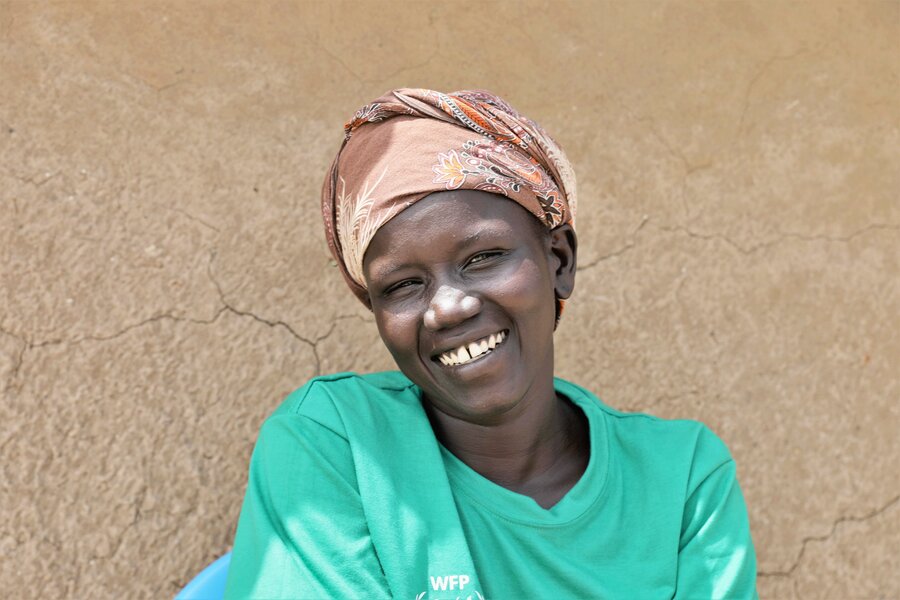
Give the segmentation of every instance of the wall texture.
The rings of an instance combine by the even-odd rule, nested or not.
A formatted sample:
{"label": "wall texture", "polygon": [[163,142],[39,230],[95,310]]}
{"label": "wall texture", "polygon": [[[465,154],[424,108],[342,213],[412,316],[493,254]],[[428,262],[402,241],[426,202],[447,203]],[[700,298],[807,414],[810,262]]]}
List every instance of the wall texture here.
{"label": "wall texture", "polygon": [[737,461],[758,553],[760,592],[767,598],[900,598],[900,334],[900,2],[712,2],[472,3],[192,2],[0,2],[0,590],[15,598],[160,598],[172,594],[230,545],[257,427],[283,396],[315,373],[391,367],[368,313],[346,292],[320,235],[319,184],[341,137],[341,124],[358,107],[391,87],[490,88],[545,125],[568,151],[579,175],[581,262],[577,289],[558,333],[558,373],[591,387],[614,407],[704,420],[728,443]]}

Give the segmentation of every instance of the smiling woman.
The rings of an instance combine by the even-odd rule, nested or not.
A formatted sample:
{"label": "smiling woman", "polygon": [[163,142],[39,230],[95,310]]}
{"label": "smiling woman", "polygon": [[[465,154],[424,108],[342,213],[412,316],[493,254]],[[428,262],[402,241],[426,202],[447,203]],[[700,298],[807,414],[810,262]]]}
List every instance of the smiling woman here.
{"label": "smiling woman", "polygon": [[401,371],[362,375],[342,374],[316,378],[290,396],[263,426],[251,463],[247,492],[238,527],[227,591],[230,598],[337,598],[354,597],[445,598],[755,598],[755,557],[744,503],[728,448],[702,423],[615,411],[587,390],[554,377],[554,333],[564,302],[573,293],[577,252],[574,177],[563,152],[539,126],[490,93],[396,89],[361,109],[345,127],[345,138],[322,190],[326,237],[350,289],[373,313],[382,339]]}

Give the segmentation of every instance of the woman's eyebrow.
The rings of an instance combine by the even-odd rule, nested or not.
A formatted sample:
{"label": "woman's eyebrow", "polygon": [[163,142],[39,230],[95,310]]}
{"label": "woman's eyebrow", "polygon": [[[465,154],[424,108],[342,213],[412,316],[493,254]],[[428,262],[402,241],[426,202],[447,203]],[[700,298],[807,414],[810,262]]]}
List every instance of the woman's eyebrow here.
{"label": "woman's eyebrow", "polygon": [[458,248],[463,248],[473,244],[477,242],[483,235],[483,230],[479,230],[470,233],[458,241],[454,246]]}
{"label": "woman's eyebrow", "polygon": [[407,269],[415,267],[417,263],[414,259],[401,262],[395,262],[389,254],[372,260],[368,269],[371,281],[383,281],[392,278],[397,273]]}
{"label": "woman's eyebrow", "polygon": [[462,251],[481,242],[488,242],[506,240],[506,231],[489,225],[480,229],[471,232],[461,237],[453,243],[452,247],[454,251]]}
{"label": "woman's eyebrow", "polygon": [[382,265],[375,261],[369,270],[370,274],[370,279],[373,281],[383,281],[391,277],[395,273],[404,269],[411,265],[408,263],[395,264],[388,262]]}
{"label": "woman's eyebrow", "polygon": [[492,238],[506,240],[510,232],[508,228],[494,222],[489,222],[479,229],[464,236],[454,245],[458,248],[463,248],[479,241],[486,237],[490,239]]}

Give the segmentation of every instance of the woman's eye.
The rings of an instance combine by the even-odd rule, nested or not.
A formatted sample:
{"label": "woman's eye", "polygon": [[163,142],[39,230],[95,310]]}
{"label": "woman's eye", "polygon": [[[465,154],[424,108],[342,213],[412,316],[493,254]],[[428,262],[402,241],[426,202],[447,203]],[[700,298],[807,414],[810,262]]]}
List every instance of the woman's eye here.
{"label": "woman's eye", "polygon": [[384,294],[389,295],[404,288],[414,285],[417,281],[409,279],[411,280],[404,280],[392,285],[385,289]]}
{"label": "woman's eye", "polygon": [[482,263],[489,260],[502,254],[502,251],[487,251],[483,252],[479,252],[470,258],[467,264],[470,265]]}

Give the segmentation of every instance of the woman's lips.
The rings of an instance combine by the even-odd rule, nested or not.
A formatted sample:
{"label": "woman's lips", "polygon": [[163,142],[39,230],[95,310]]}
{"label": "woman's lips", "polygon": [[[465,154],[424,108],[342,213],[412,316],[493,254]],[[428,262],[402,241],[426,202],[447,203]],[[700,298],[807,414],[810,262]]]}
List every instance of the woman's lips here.
{"label": "woman's lips", "polygon": [[508,330],[502,330],[471,342],[465,343],[453,350],[447,351],[437,355],[434,359],[446,366],[459,366],[468,364],[490,353],[508,337]]}

